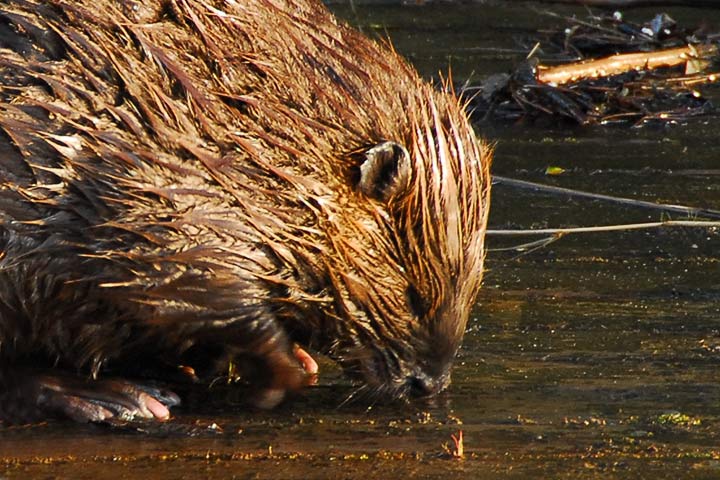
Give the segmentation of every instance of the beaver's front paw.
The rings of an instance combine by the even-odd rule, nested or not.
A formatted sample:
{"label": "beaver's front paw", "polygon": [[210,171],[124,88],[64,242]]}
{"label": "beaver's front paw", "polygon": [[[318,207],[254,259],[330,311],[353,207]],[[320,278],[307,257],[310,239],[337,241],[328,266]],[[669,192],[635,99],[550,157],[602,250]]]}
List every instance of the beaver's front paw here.
{"label": "beaver's front paw", "polygon": [[298,345],[294,345],[292,349],[292,355],[287,355],[276,351],[264,358],[264,360],[270,371],[270,375],[264,379],[259,379],[259,385],[263,385],[251,397],[250,402],[256,407],[264,409],[272,409],[284,400],[288,392],[296,391],[303,387],[313,385],[317,383],[318,364],[310,354]]}

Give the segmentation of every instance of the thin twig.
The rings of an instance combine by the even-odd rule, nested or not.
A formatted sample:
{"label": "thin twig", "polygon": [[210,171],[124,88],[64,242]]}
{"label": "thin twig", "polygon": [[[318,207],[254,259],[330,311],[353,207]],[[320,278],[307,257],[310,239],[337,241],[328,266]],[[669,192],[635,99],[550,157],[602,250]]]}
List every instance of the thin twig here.
{"label": "thin twig", "polygon": [[655,6],[668,6],[677,5],[686,7],[707,8],[720,8],[717,0],[536,0],[545,3],[553,3],[581,5],[614,8],[633,8]]}
{"label": "thin twig", "polygon": [[593,193],[584,191],[558,187],[494,175],[493,178],[493,184],[503,185],[529,189],[551,193],[562,194],[570,196],[587,198],[612,202],[637,207],[676,213],[681,213],[689,216],[715,218],[720,218],[720,211],[679,205],[661,204],[633,199]]}
{"label": "thin twig", "polygon": [[[536,250],[543,248],[560,239],[564,235],[560,234],[557,234],[537,240],[509,247],[502,247],[488,248],[488,252],[497,252],[512,251],[529,253]],[[491,232],[505,232],[505,230],[491,230]]]}
{"label": "thin twig", "polygon": [[[490,229],[486,230],[486,235],[503,236],[555,235],[564,235],[578,233],[591,233],[630,230],[636,230],[663,227],[692,227],[713,228],[720,227],[720,222],[706,221],[676,220],[669,220],[667,221],[600,226],[559,228],[529,229]],[[524,245],[521,247],[534,246],[536,242]]]}

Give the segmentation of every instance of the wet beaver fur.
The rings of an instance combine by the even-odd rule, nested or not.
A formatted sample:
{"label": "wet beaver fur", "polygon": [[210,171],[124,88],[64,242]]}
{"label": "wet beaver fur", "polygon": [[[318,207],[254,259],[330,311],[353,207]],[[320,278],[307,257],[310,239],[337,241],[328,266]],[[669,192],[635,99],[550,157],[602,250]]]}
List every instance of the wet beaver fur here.
{"label": "wet beaver fur", "polygon": [[306,383],[306,375],[292,348],[296,343],[335,358],[369,395],[393,398],[433,395],[445,388],[481,278],[489,194],[489,149],[475,136],[461,104],[451,93],[431,88],[399,55],[339,22],[315,0],[7,0],[0,7],[0,418],[14,423],[58,414],[85,421],[140,417],[165,419],[178,398],[171,392],[128,380],[151,370],[161,379],[182,365],[205,382],[225,373],[231,360],[258,389],[257,404],[270,406]]}

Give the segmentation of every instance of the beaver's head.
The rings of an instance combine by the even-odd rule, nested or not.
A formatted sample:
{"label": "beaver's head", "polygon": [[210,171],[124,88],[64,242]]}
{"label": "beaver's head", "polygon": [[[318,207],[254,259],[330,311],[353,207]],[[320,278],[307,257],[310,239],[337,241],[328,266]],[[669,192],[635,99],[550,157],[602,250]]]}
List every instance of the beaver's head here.
{"label": "beaver's head", "polygon": [[344,219],[336,234],[328,234],[338,253],[337,269],[330,267],[336,314],[347,319],[340,323],[338,342],[332,353],[350,373],[359,374],[372,392],[397,397],[434,395],[448,386],[452,361],[462,340],[469,314],[480,285],[484,253],[483,239],[488,207],[488,178],[489,152],[477,139],[454,100],[428,91],[426,96],[407,106],[408,120],[403,134],[356,152],[357,172],[354,197],[358,210]]}
{"label": "beaver's head", "polygon": [[374,396],[397,398],[430,396],[443,390],[449,384],[451,364],[461,342],[471,308],[480,285],[484,254],[484,233],[489,205],[489,176],[490,150],[475,135],[457,99],[421,83],[408,85],[402,96],[402,115],[386,115],[378,128],[384,135],[338,159],[338,178],[343,180],[332,196],[314,198],[317,224],[324,237],[316,247],[322,263],[312,262],[321,278],[314,286],[324,305],[317,314],[325,318],[308,334],[318,348],[337,360],[350,375],[363,381],[362,391]]}

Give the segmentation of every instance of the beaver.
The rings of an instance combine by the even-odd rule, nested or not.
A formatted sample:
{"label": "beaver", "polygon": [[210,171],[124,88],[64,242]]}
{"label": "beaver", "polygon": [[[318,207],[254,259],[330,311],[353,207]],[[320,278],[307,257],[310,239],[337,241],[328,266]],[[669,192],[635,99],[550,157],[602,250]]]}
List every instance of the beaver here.
{"label": "beaver", "polygon": [[252,401],[268,408],[307,384],[315,362],[298,346],[331,357],[371,398],[403,399],[431,396],[445,389],[482,278],[485,229],[489,205],[491,148],[477,137],[449,80],[436,87],[425,81],[385,42],[370,39],[336,19],[318,0],[5,0],[0,7],[0,416],[6,422],[22,422],[54,416],[101,422],[116,419],[167,419],[179,397],[146,378],[170,379],[181,368],[202,384],[225,374],[231,363],[258,392]]}

